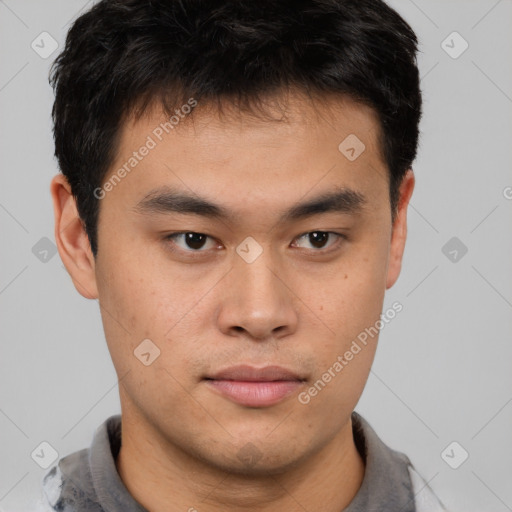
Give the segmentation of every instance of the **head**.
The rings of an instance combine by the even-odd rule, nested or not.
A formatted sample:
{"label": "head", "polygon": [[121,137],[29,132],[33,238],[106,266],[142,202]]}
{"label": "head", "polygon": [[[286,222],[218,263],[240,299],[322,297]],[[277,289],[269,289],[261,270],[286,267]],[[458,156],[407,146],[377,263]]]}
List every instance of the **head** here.
{"label": "head", "polygon": [[[282,471],[322,448],[345,427],[365,385],[374,356],[378,334],[361,341],[361,334],[379,323],[385,292],[399,276],[406,235],[406,213],[414,182],[411,166],[417,151],[421,102],[416,61],[417,39],[401,16],[379,0],[321,0],[305,2],[228,2],[111,0],[101,1],[75,21],[50,76],[56,93],[53,113],[56,154],[62,172],[52,182],[58,249],[78,291],[87,298],[98,298],[108,347],[120,380],[122,413],[140,421],[164,442],[214,466],[235,471]],[[211,382],[219,373],[238,364],[259,368],[278,366],[294,374],[296,387],[272,403],[258,404],[230,399]],[[258,464],[249,466],[240,454],[249,443],[258,448]]]}

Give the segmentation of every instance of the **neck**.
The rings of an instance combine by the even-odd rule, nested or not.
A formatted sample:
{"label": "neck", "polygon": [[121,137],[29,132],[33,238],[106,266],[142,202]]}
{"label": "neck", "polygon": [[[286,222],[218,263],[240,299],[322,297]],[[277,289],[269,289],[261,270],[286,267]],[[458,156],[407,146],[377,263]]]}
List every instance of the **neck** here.
{"label": "neck", "polygon": [[190,456],[163,438],[160,433],[139,417],[135,418],[123,412],[122,435],[122,445],[116,461],[117,470],[124,484],[135,500],[148,510],[155,512],[195,511],[200,512],[252,510],[260,512],[275,512],[285,510],[296,512],[311,511],[338,512],[348,506],[361,486],[364,474],[364,464],[355,446],[350,419],[331,441],[315,454],[284,473],[271,475],[251,476],[229,473]]}

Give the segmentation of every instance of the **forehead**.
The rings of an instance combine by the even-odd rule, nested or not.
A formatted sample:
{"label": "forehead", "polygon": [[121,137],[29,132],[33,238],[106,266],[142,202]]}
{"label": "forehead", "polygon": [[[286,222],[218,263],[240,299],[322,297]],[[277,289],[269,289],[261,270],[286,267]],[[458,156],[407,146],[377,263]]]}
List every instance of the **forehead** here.
{"label": "forehead", "polygon": [[[381,184],[387,187],[388,179],[379,144],[380,126],[376,112],[372,108],[345,97],[311,98],[299,93],[268,98],[261,111],[242,111],[228,103],[220,111],[211,104],[198,102],[191,112],[188,108],[178,111],[170,123],[170,115],[155,103],[140,119],[130,118],[121,127],[117,157],[110,174],[135,158],[133,154],[151,142],[152,151],[144,151],[145,156],[135,161],[136,165],[118,189],[129,193],[132,204],[150,190],[165,184],[176,185],[193,193],[241,201],[247,197],[259,197],[261,206],[278,190],[287,191],[291,202],[318,186],[324,189],[335,182],[355,190]],[[281,200],[286,201],[288,196],[282,195]]]}
{"label": "forehead", "polygon": [[[320,96],[318,92],[310,96],[296,89],[269,95],[255,103],[242,108],[226,100],[217,102],[197,101],[192,98],[176,103],[175,108],[164,110],[160,102],[156,101],[147,108],[140,120],[131,116],[120,125],[120,150],[133,150],[141,140],[141,136],[150,134],[160,142],[160,138],[170,140],[169,134],[182,138],[182,142],[214,145],[222,143],[224,139],[241,144],[248,139],[259,140],[269,146],[282,144],[286,139],[291,143],[306,139],[323,138],[325,132],[335,132],[338,137],[353,134],[364,141],[366,148],[382,157],[378,142],[380,138],[381,128],[377,113],[374,109],[345,95],[330,95]],[[189,108],[191,99],[196,106]]]}

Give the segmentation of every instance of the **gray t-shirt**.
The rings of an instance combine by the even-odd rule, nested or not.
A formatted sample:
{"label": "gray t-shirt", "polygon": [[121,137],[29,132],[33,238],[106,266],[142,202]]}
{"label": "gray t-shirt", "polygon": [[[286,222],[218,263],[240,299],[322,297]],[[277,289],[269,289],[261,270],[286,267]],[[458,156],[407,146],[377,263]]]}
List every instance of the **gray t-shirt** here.
{"label": "gray t-shirt", "polygon": [[[121,415],[110,416],[97,430],[90,447],[73,453],[59,460],[45,475],[42,482],[43,502],[38,510],[52,512],[148,512],[130,494],[124,485],[117,471],[115,463],[121,444]],[[407,456],[391,449],[382,442],[364,418],[354,412],[352,416],[354,437],[357,449],[365,462],[365,473],[361,487],[349,506],[341,512],[441,512],[446,510],[427,485],[414,469]]]}

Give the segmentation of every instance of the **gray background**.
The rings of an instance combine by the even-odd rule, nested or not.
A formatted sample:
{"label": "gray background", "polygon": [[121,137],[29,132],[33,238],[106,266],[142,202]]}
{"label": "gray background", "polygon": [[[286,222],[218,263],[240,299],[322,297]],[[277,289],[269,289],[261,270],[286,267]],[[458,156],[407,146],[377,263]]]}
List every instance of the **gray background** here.
{"label": "gray background", "polygon": [[[384,310],[398,299],[405,308],[382,332],[374,368],[357,410],[366,417],[387,444],[408,454],[417,468],[452,511],[512,511],[512,198],[512,97],[512,1],[396,0],[390,3],[412,26],[421,41],[420,65],[425,106],[419,154],[414,166],[417,184],[409,214],[409,238],[401,278],[388,293]],[[43,440],[51,444],[61,456],[89,445],[95,428],[110,415],[120,412],[116,377],[104,339],[98,305],[81,297],[75,290],[57,254],[53,254],[53,216],[49,190],[50,178],[56,173],[50,119],[53,95],[47,80],[48,69],[57,52],[44,60],[30,46],[46,30],[62,46],[70,21],[93,3],[80,0],[0,0],[0,155],[1,161],[0,218],[2,238],[0,269],[1,347],[0,372],[0,510],[29,510],[44,472],[30,456]],[[447,53],[441,43],[455,30],[469,43],[469,48],[456,59]],[[462,41],[454,36],[443,46],[452,53],[461,51]],[[459,464],[465,449],[470,457],[455,470],[446,463]],[[448,449],[445,459],[440,455],[453,440],[460,444]],[[457,237],[456,245],[441,250],[452,237]],[[469,250],[463,256],[461,243]]]}

